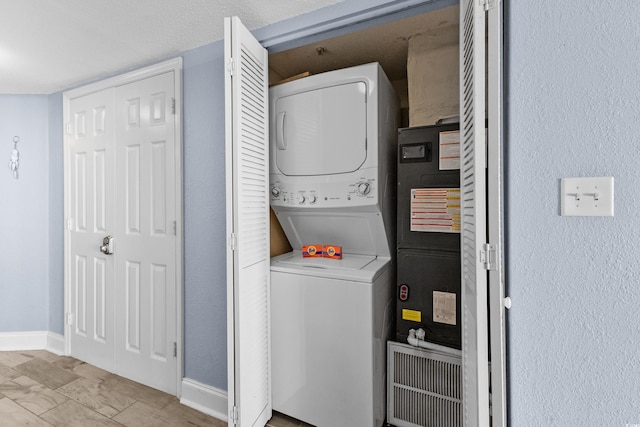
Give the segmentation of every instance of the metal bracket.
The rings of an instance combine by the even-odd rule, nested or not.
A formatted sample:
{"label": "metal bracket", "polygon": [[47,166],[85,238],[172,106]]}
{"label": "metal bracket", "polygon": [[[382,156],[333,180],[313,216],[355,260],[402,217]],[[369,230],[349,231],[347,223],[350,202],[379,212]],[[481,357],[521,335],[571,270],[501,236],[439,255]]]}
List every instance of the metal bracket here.
{"label": "metal bracket", "polygon": [[233,406],[233,407],[230,414],[231,421],[233,425],[237,425],[238,421],[238,408],[237,406]]}
{"label": "metal bracket", "polygon": [[497,6],[498,0],[480,0],[480,4],[483,6],[485,11],[488,11],[495,8]]}
{"label": "metal bracket", "polygon": [[231,250],[233,251],[237,250],[238,246],[238,240],[237,235],[236,233],[232,233],[229,238],[229,245]]}
{"label": "metal bracket", "polygon": [[235,62],[232,57],[228,62],[226,67],[228,72],[231,76],[233,76],[235,67]]}
{"label": "metal bracket", "polygon": [[483,265],[484,269],[488,271],[493,271],[497,270],[497,245],[493,244],[485,243],[480,251],[480,261]]}

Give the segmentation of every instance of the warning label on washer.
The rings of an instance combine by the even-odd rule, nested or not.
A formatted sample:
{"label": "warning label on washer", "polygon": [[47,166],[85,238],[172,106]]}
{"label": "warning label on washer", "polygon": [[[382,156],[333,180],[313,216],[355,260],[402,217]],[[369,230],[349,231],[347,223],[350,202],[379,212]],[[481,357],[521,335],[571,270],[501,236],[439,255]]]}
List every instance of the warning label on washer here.
{"label": "warning label on washer", "polygon": [[410,230],[418,232],[432,232],[459,233],[461,228],[460,221],[460,188],[424,188],[422,189],[411,189],[410,216],[411,214]]}
{"label": "warning label on washer", "polygon": [[447,292],[433,291],[433,321],[436,322],[452,325],[456,325],[456,294]]}

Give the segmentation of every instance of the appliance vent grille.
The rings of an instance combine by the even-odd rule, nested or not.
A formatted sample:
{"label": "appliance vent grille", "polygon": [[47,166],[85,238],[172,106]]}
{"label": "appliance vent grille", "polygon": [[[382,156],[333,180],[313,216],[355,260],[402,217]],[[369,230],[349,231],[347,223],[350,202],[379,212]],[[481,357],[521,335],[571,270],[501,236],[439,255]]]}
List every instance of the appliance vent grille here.
{"label": "appliance vent grille", "polygon": [[462,427],[461,351],[435,345],[431,348],[417,348],[404,344],[388,342],[388,375],[389,379],[388,390],[387,420],[390,424],[400,427]]}

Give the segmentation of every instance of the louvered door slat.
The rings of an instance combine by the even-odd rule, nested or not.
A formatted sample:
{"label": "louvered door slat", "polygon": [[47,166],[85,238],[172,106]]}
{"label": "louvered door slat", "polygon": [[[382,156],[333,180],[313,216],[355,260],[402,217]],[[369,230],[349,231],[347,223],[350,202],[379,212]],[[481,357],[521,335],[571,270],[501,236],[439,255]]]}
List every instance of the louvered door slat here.
{"label": "louvered door slat", "polygon": [[487,290],[487,275],[480,261],[480,252],[486,240],[485,136],[485,11],[479,0],[463,0],[460,5],[462,23],[460,36],[461,46],[461,120],[461,217],[462,226],[461,239],[462,279],[463,411],[463,425],[468,427],[489,425],[489,412]]}

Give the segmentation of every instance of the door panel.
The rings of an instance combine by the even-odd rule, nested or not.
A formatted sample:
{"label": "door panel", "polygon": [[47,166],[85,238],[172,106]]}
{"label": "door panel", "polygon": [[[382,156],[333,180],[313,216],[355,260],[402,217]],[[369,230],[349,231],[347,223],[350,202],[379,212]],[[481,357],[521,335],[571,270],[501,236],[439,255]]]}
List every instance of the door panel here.
{"label": "door panel", "polygon": [[485,9],[478,1],[464,0],[460,3],[461,23],[460,27],[461,83],[460,104],[461,118],[461,220],[462,224],[461,239],[462,292],[463,412],[464,426],[490,426],[489,405],[489,365],[487,291],[487,272],[481,262],[481,254],[487,241],[486,215],[485,142]]}
{"label": "door panel", "polygon": [[[175,94],[175,70],[161,72],[140,80],[139,75],[116,84],[99,84],[105,89],[97,90],[91,86],[66,94],[65,120],[68,125],[65,162],[67,230],[66,259],[69,324],[68,350],[74,357],[147,385],[175,394],[177,389],[178,282],[178,227],[179,203],[176,118],[172,110]],[[99,250],[106,235],[113,235],[112,254],[106,255]]]}
{"label": "door panel", "polygon": [[67,159],[71,185],[69,189],[70,221],[69,225],[70,257],[69,279],[72,291],[70,304],[71,324],[69,340],[74,356],[107,370],[114,370],[114,330],[109,313],[113,306],[113,257],[99,252],[103,239],[113,227],[114,219],[112,205],[107,202],[113,195],[112,171],[114,166],[113,149],[114,130],[113,125],[113,91],[108,89],[71,100],[69,110],[74,129],[69,139]]}
{"label": "door panel", "polygon": [[115,177],[116,188],[115,205],[124,208],[117,210],[115,221],[117,237],[115,318],[117,331],[124,331],[116,340],[117,373],[174,394],[176,389],[176,359],[173,354],[173,345],[176,340],[175,245],[174,223],[176,219],[174,205],[176,201],[175,180],[175,122],[171,113],[174,83],[174,76],[172,72],[118,87],[115,92],[117,131],[116,163],[125,166]]}
{"label": "door panel", "polygon": [[237,239],[237,247],[230,247],[227,252],[228,331],[229,337],[229,405],[231,417],[237,412],[239,426],[265,425],[272,415],[270,371],[270,310],[269,289],[270,285],[268,167],[268,117],[267,52],[243,25],[237,17],[225,18],[225,61],[232,71],[225,74],[227,198],[227,229],[232,241]]}

